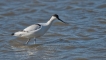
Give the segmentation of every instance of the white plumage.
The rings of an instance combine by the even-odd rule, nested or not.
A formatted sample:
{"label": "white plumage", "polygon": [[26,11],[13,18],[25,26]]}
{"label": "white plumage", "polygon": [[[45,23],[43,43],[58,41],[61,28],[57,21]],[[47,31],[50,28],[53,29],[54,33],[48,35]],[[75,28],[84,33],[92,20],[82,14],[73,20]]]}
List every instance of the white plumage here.
{"label": "white plumage", "polygon": [[[59,20],[64,23],[66,23],[60,19],[59,18],[57,14],[54,14],[50,19],[48,22],[44,23],[32,24],[34,25],[29,26],[22,31],[19,31],[11,34],[14,36],[28,38],[29,40],[27,41],[27,45],[28,43],[31,38],[37,38],[45,34],[45,33],[50,27],[54,20],[58,19]],[[35,39],[34,39],[35,41],[37,40]]]}
{"label": "white plumage", "polygon": [[30,31],[39,29],[41,26],[40,24],[34,24],[30,26],[29,26],[22,31]]}

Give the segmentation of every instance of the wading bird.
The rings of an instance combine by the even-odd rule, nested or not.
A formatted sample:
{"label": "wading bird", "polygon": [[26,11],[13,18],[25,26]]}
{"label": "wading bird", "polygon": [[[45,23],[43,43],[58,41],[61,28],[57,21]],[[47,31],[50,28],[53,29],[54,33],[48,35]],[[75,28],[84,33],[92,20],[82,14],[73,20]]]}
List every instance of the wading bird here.
{"label": "wading bird", "polygon": [[51,20],[49,20],[45,23],[39,23],[31,25],[26,28],[22,31],[19,31],[11,34],[11,35],[19,37],[28,38],[28,41],[25,43],[28,44],[28,43],[30,40],[30,39],[34,38],[34,39],[36,43],[36,38],[37,38],[45,34],[52,24],[54,20],[57,20],[55,19],[59,20],[64,23],[67,24],[67,23],[61,20],[57,14],[56,14],[52,15],[53,16],[49,19]]}

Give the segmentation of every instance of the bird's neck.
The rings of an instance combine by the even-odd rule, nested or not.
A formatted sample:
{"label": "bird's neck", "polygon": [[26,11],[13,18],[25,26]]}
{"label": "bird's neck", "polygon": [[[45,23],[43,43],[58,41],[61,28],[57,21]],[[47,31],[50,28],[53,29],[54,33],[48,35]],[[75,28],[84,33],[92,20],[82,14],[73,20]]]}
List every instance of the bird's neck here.
{"label": "bird's neck", "polygon": [[53,22],[55,18],[53,17],[52,16],[48,22],[47,20],[47,23],[45,25],[45,29],[42,31],[47,31],[49,29]]}
{"label": "bird's neck", "polygon": [[55,19],[54,17],[51,17],[49,21],[48,20],[47,25],[51,25]]}

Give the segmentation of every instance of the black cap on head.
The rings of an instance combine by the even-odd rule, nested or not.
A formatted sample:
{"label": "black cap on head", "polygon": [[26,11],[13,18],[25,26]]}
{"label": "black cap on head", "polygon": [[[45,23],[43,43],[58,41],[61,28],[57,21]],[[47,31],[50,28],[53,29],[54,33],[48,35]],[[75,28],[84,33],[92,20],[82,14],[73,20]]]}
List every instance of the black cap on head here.
{"label": "black cap on head", "polygon": [[59,20],[60,20],[58,15],[56,14],[52,15],[54,16]]}
{"label": "black cap on head", "polygon": [[61,20],[57,14],[52,15],[54,16],[59,20],[64,23],[67,24],[67,23]]}
{"label": "black cap on head", "polygon": [[55,14],[52,16],[59,17],[57,16],[59,15]]}

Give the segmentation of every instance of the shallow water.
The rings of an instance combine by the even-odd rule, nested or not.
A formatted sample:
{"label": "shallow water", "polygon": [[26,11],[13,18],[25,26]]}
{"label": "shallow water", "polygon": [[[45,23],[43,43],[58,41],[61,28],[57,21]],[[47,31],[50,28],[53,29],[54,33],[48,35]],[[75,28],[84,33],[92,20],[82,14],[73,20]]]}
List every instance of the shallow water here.
{"label": "shallow water", "polygon": [[[106,0],[63,0],[65,1],[59,0],[16,0],[0,0],[0,27],[1,25],[0,34],[0,60],[106,60]],[[29,45],[25,45],[25,43],[27,40],[28,39],[13,37],[15,36],[11,36],[11,33],[21,30],[30,25],[33,24],[41,22],[45,22],[48,21],[51,16],[55,13],[59,15],[61,19],[69,23],[69,25],[66,25],[58,21],[55,21],[53,25],[43,37],[37,38],[36,44],[33,43],[33,41],[32,39],[29,43]]]}

